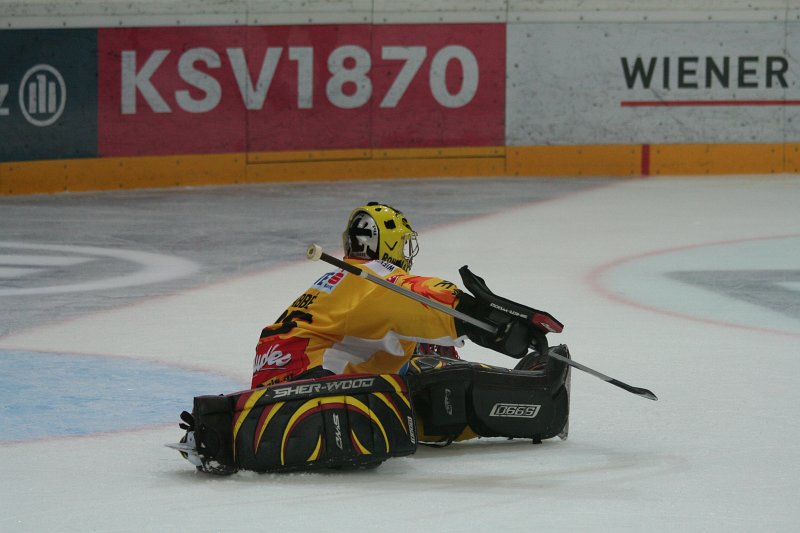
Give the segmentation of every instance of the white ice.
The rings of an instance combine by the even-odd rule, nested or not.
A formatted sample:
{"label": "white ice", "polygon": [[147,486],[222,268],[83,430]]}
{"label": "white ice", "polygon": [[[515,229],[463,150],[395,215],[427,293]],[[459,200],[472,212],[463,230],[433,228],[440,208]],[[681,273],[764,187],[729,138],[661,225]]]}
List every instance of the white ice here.
{"label": "white ice", "polygon": [[[422,448],[414,456],[391,460],[372,472],[280,474],[241,473],[223,479],[200,474],[165,444],[181,436],[175,425],[118,433],[0,445],[0,531],[457,531],[461,532],[568,531],[800,531],[800,427],[795,410],[800,404],[800,326],[798,318],[706,288],[690,287],[665,276],[675,270],[800,269],[800,179],[793,176],[740,177],[622,181],[541,203],[534,203],[423,232],[415,272],[458,280],[457,268],[466,263],[496,292],[549,311],[566,324],[564,332],[550,340],[568,343],[575,360],[623,381],[655,391],[659,402],[644,400],[579,371],[573,371],[569,441],[550,440],[536,446],[524,441],[478,440],[439,449]],[[22,349],[124,356],[185,364],[236,377],[246,375],[255,334],[326,267],[305,261],[299,248],[296,263],[134,305],[0,338],[0,349]],[[509,359],[471,347],[461,353],[466,358],[509,366]],[[260,294],[270,286],[277,307],[265,310]],[[781,285],[799,297],[795,279]]]}

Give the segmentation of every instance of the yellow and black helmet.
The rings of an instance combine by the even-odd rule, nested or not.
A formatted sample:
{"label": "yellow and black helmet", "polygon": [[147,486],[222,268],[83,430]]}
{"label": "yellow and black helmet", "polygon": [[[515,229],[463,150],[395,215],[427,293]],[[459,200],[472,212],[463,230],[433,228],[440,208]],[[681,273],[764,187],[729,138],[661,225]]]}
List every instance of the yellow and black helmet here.
{"label": "yellow and black helmet", "polygon": [[400,267],[407,271],[411,269],[413,259],[418,253],[417,235],[404,215],[399,211],[387,205],[376,202],[371,202],[367,204],[356,208],[349,217],[346,229],[343,234],[343,244],[346,257],[387,261]]}

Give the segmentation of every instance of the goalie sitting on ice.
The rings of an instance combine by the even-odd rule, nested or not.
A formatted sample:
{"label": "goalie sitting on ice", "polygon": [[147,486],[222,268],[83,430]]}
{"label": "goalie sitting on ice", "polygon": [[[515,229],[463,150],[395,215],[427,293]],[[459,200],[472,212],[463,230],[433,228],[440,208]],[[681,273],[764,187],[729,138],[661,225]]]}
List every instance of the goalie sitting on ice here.
{"label": "goalie sitting on ice", "polygon": [[[323,467],[352,468],[376,466],[389,457],[413,454],[418,442],[444,444],[479,436],[542,439],[567,436],[569,406],[569,366],[548,356],[550,349],[568,357],[566,345],[548,349],[544,328],[520,317],[543,316],[550,331],[561,332],[562,325],[548,314],[496,296],[465,266],[460,271],[466,292],[449,281],[409,274],[418,249],[416,235],[404,214],[388,205],[372,202],[352,211],[343,235],[345,261],[384,279],[498,328],[496,335],[340,269],[323,274],[281,314],[275,323],[264,328],[256,349],[251,390],[222,396],[195,397],[193,414],[183,413],[187,433],[179,448],[200,470],[225,474],[241,469],[260,471],[304,470]],[[456,350],[467,339],[520,361],[512,370],[459,360]]]}

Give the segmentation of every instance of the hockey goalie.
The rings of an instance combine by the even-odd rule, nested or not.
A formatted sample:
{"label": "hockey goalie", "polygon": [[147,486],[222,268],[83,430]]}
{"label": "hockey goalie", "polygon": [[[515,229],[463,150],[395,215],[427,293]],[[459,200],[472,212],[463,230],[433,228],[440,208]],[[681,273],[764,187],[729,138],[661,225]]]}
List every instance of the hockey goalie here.
{"label": "hockey goalie", "polygon": [[[548,347],[547,332],[560,332],[563,326],[549,314],[492,294],[482,279],[465,267],[461,267],[462,287],[440,278],[411,275],[412,263],[418,252],[417,235],[402,212],[384,204],[372,202],[354,209],[343,232],[344,265],[317,278],[273,323],[262,330],[256,349],[251,390],[225,395],[195,397],[192,413],[184,412],[181,427],[187,431],[180,444],[174,446],[201,471],[225,475],[241,469],[263,472],[308,470],[322,468],[371,468],[391,457],[413,454],[419,443],[443,446],[452,442],[479,437],[527,438],[535,442],[555,437],[566,438],[568,429],[570,368],[564,361],[570,357],[566,346]],[[457,350],[467,340],[517,360],[512,369],[461,360]],[[350,272],[362,272],[423,297],[415,300]],[[463,320],[442,312],[425,301],[454,310]]]}

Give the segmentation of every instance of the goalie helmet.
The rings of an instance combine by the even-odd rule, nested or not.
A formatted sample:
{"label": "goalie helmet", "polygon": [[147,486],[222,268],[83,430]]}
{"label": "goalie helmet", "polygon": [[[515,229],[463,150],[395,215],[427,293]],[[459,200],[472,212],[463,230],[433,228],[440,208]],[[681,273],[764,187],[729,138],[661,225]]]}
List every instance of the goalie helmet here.
{"label": "goalie helmet", "polygon": [[417,234],[412,228],[409,222],[401,212],[387,205],[376,202],[371,202],[363,206],[356,208],[350,215],[346,229],[343,234],[343,244],[346,257],[387,261],[400,267],[407,271],[411,269],[413,258],[418,254]]}

